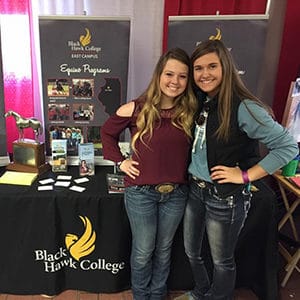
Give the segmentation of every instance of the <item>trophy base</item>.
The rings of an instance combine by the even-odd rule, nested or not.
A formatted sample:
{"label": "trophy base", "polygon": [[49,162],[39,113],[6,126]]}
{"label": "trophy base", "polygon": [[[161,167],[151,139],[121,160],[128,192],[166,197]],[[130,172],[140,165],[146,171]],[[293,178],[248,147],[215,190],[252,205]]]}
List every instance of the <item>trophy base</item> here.
{"label": "trophy base", "polygon": [[25,172],[32,173],[36,173],[39,175],[51,169],[51,166],[47,163],[44,164],[37,167],[33,166],[25,165],[14,162],[13,162],[6,166],[6,169],[12,171]]}
{"label": "trophy base", "polygon": [[45,160],[45,147],[43,143],[37,143],[32,140],[21,140],[23,141],[18,140],[18,141],[13,142],[13,162],[7,165],[6,169],[8,170],[33,173],[41,174],[51,169],[51,167]]}

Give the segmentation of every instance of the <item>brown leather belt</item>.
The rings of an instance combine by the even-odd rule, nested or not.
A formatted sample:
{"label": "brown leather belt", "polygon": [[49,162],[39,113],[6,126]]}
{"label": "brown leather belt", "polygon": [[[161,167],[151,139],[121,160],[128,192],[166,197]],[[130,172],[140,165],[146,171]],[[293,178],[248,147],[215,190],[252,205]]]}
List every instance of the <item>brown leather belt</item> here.
{"label": "brown leather belt", "polygon": [[197,176],[193,176],[191,177],[194,182],[202,189],[208,189],[213,188],[215,187],[213,183],[208,182],[196,177]]}
{"label": "brown leather belt", "polygon": [[156,185],[154,187],[156,191],[162,194],[165,194],[173,192],[178,186],[178,184],[168,183],[164,183]]}

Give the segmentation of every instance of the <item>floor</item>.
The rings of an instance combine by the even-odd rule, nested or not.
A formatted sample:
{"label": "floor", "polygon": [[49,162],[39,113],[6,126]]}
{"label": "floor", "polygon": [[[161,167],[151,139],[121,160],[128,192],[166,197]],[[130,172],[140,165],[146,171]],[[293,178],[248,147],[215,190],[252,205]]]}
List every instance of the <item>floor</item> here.
{"label": "floor", "polygon": [[[93,294],[85,292],[78,291],[68,290],[52,298],[54,300],[132,300],[132,296],[131,291],[125,291],[121,293],[111,294]],[[300,273],[295,271],[292,275],[288,282],[286,286],[280,290],[280,300],[300,300]],[[21,295],[14,295],[0,294],[0,300],[46,300],[50,298],[40,295],[29,295],[25,296]],[[239,289],[235,291],[235,300],[256,300],[258,299],[252,291],[244,289]],[[177,296],[181,295],[183,291],[176,291],[169,293],[167,300],[173,299]]]}

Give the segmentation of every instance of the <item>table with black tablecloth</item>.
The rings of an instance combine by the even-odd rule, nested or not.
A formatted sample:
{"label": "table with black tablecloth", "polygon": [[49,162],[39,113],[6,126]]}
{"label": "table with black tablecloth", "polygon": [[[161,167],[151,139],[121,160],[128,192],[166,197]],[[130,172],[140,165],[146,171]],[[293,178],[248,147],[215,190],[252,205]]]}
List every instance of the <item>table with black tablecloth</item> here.
{"label": "table with black tablecloth", "polygon": [[[1,217],[0,236],[1,240],[0,253],[0,293],[17,294],[57,294],[68,289],[80,290],[96,293],[116,293],[130,288],[130,261],[131,233],[123,202],[123,194],[107,194],[106,174],[112,172],[113,168],[109,166],[97,166],[95,176],[89,176],[89,181],[78,185],[85,187],[85,191],[81,193],[70,190],[66,187],[55,186],[53,191],[38,191],[39,180],[49,178],[56,180],[58,174],[50,171],[41,175],[31,186],[8,185],[0,184],[0,207]],[[255,192],[248,218],[241,233],[236,251],[237,273],[236,287],[243,287],[252,289],[260,299],[273,300],[277,298],[277,275],[278,265],[276,207],[275,193],[262,182],[255,182],[260,191]],[[190,268],[184,252],[181,223],[174,240],[171,271],[168,282],[169,290],[184,290],[192,288],[193,282]],[[79,176],[78,167],[69,167],[68,172],[59,175],[72,175],[72,185]],[[208,246],[206,242],[203,251],[209,257]],[[4,172],[2,167],[0,174]]]}

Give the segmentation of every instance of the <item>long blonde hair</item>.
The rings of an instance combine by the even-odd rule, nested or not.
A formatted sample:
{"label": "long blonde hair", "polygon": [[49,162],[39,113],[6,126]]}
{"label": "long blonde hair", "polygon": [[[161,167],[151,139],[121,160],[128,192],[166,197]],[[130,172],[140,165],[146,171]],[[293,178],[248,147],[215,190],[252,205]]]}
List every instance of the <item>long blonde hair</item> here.
{"label": "long blonde hair", "polygon": [[[193,65],[198,58],[209,53],[215,53],[219,58],[222,68],[222,81],[220,85],[220,89],[218,95],[218,114],[220,125],[216,133],[217,137],[226,141],[228,140],[230,132],[230,124],[232,109],[233,96],[235,95],[242,101],[246,99],[254,101],[258,104],[263,107],[273,116],[271,108],[266,105],[251,93],[247,88],[240,77],[232,57],[229,51],[223,43],[219,40],[208,40],[201,43],[194,51],[191,56],[191,64]],[[195,82],[193,81],[194,86],[196,86]],[[253,116],[250,110],[246,107]]]}
{"label": "long blonde hair", "polygon": [[163,55],[161,56],[156,65],[152,78],[146,91],[141,95],[145,100],[143,107],[138,115],[136,123],[137,127],[137,132],[132,138],[131,145],[132,149],[137,152],[135,145],[138,138],[145,146],[148,142],[144,140],[147,133],[148,135],[148,141],[152,138],[154,126],[161,120],[160,111],[160,105],[162,94],[160,87],[160,77],[166,64],[169,59],[174,59],[179,61],[188,66],[188,82],[187,87],[183,93],[175,98],[174,103],[176,113],[172,114],[171,121],[174,126],[183,130],[188,137],[192,138],[191,130],[193,122],[194,115],[197,109],[197,102],[192,90],[191,81],[191,77],[192,75],[190,61],[189,57],[185,51],[179,48],[175,48],[168,51]]}

